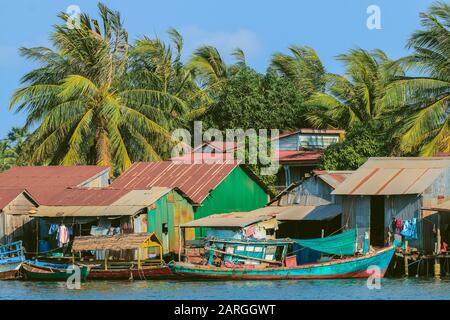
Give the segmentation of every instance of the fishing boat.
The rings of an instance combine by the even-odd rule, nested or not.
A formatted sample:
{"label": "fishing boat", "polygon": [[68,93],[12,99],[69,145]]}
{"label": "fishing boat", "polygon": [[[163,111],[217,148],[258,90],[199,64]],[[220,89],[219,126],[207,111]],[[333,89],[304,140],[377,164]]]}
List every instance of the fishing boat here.
{"label": "fishing boat", "polygon": [[100,267],[92,268],[89,274],[88,279],[93,280],[145,280],[167,278],[173,277],[173,274],[169,266],[165,265],[141,266],[141,267],[131,265],[129,268],[120,267],[118,268],[111,268],[111,266],[106,270]]}
{"label": "fishing boat", "polygon": [[[183,262],[175,262],[170,264],[173,272],[179,277],[194,279],[252,280],[259,279],[269,280],[288,279],[329,279],[352,278],[367,278],[374,274],[374,269],[380,272],[374,276],[383,277],[394,254],[395,248],[394,246],[371,250],[362,253],[356,252],[356,230],[351,230],[337,235],[318,239],[301,239],[253,240],[215,239],[209,240],[205,249],[208,255],[206,264],[195,264]],[[287,256],[289,246],[295,243],[330,256],[324,256],[317,262],[301,264],[297,265],[297,259],[295,255]]]}
{"label": "fishing boat", "polygon": [[15,242],[0,246],[0,280],[8,280],[17,278],[19,270],[22,264],[25,259],[24,253],[23,252],[22,241]]}
{"label": "fishing boat", "polygon": [[29,262],[24,262],[22,265],[22,269],[25,280],[38,281],[66,281],[70,277],[75,274],[77,266],[80,272],[80,280],[83,281],[87,279],[90,270],[89,266],[81,265],[74,265],[75,267],[71,268],[64,268],[61,266],[56,267],[54,266],[46,266],[45,263],[34,264]]}

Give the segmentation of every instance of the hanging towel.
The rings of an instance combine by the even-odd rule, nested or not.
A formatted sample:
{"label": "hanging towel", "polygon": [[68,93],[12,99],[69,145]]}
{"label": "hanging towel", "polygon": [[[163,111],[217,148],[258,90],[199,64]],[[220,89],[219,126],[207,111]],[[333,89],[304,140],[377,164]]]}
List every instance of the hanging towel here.
{"label": "hanging towel", "polygon": [[59,225],[57,224],[51,224],[49,230],[48,235],[52,235],[58,231],[59,227]]}
{"label": "hanging towel", "polygon": [[413,240],[417,239],[417,223],[416,218],[414,218],[410,220],[405,220],[403,226],[401,233],[405,238],[405,240]]}

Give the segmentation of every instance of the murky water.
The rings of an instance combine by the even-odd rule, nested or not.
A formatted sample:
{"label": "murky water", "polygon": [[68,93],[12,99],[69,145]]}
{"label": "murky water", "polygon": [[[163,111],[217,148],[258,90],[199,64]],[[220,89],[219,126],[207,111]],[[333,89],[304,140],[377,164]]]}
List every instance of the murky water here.
{"label": "murky water", "polygon": [[0,299],[60,299],[136,299],[140,300],[157,299],[275,299],[297,299],[301,300],[320,299],[450,299],[450,279],[443,279],[439,280],[418,278],[400,279],[386,279],[381,279],[381,289],[369,290],[366,284],[366,280],[297,280],[275,281],[197,282],[162,281],[137,281],[133,282],[125,281],[91,281],[82,284],[80,290],[68,290],[65,283],[9,281],[0,281]]}

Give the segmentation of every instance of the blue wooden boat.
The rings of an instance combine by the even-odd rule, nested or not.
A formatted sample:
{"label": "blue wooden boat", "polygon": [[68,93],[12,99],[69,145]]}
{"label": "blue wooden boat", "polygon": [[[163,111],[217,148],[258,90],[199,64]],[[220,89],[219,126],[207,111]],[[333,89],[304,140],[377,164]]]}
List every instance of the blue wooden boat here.
{"label": "blue wooden boat", "polygon": [[[212,244],[205,248],[209,256],[203,261],[207,261],[206,265],[178,262],[171,263],[170,266],[175,274],[182,278],[203,279],[253,280],[258,279],[266,280],[289,279],[328,279],[351,278],[367,278],[372,275],[380,277],[384,276],[395,251],[394,246],[373,250],[365,254],[355,253],[356,231],[352,230],[332,237],[300,240],[286,239],[255,241],[249,241],[226,239],[211,240]],[[331,255],[317,262],[297,265],[296,256],[287,256],[288,245],[296,242],[310,248]],[[380,273],[375,275],[373,269],[374,265]]]}
{"label": "blue wooden boat", "polygon": [[25,259],[22,245],[22,241],[15,242],[0,246],[0,280],[8,280],[17,278],[19,270],[21,266]]}

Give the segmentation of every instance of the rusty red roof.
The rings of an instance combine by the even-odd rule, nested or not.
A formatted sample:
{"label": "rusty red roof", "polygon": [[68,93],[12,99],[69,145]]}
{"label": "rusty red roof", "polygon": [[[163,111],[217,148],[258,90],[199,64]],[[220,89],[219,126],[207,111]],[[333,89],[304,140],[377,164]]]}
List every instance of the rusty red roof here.
{"label": "rusty red roof", "polygon": [[25,189],[41,204],[51,204],[50,201],[59,193],[68,187],[73,187],[78,186],[96,176],[109,169],[109,167],[103,166],[25,166],[23,167],[14,167],[4,172],[0,173],[0,189]]}
{"label": "rusty red roof", "polygon": [[281,162],[281,163],[292,162],[312,162],[317,163],[323,152],[324,151],[318,150],[310,151],[306,151],[300,150],[302,151],[290,150],[278,150],[278,155],[277,160]]}
{"label": "rusty red roof", "polygon": [[123,196],[130,191],[125,189],[103,188],[67,188],[56,194],[49,202],[53,206],[104,206],[109,205]]}
{"label": "rusty red roof", "polygon": [[334,189],[355,171],[340,170],[338,171],[323,170],[314,170],[313,173],[322,180]]}
{"label": "rusty red roof", "polygon": [[1,188],[0,191],[0,210],[4,208],[9,204],[21,194],[23,193],[27,195],[31,200],[37,204],[37,201],[33,199],[31,195],[25,190],[22,188]]}
{"label": "rusty red roof", "polygon": [[111,187],[119,189],[123,188],[128,189],[142,189],[149,188],[153,186],[174,188],[178,188],[195,203],[199,204],[208,196],[209,192],[218,186],[239,164],[237,161],[226,161],[219,163],[208,164],[204,163],[199,164],[195,163],[191,164],[169,161],[162,161],[158,162],[139,162],[134,164],[113,182]]}

